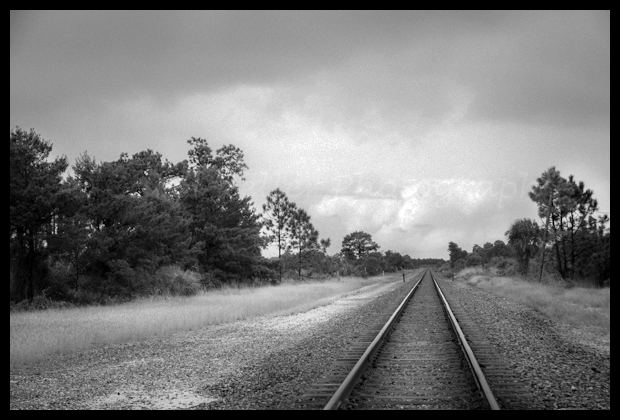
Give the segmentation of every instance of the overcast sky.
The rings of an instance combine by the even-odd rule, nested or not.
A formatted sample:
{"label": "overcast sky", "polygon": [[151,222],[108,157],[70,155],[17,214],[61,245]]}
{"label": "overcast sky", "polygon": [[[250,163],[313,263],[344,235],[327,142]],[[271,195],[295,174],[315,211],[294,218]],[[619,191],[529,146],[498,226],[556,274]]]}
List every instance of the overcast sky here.
{"label": "overcast sky", "polygon": [[85,150],[98,161],[116,160],[123,151],[131,154],[151,148],[173,163],[187,158],[190,136],[206,138],[213,150],[230,143],[242,149],[249,168],[240,188],[260,209],[270,191],[278,187],[309,213],[322,238],[331,238],[330,255],[339,251],[344,235],[360,229],[371,234],[383,251],[392,250],[418,258],[448,258],[448,241],[453,241],[470,252],[474,244],[506,240],[504,233],[516,218],[538,218],[535,204],[526,196],[536,178],[553,165],[566,177],[571,174],[593,191],[602,212],[610,212],[610,12],[553,11],[549,12],[417,12],[329,12],[273,11],[153,12],[11,11],[10,16],[10,128],[32,129],[53,144],[53,156],[66,155],[71,165]]}

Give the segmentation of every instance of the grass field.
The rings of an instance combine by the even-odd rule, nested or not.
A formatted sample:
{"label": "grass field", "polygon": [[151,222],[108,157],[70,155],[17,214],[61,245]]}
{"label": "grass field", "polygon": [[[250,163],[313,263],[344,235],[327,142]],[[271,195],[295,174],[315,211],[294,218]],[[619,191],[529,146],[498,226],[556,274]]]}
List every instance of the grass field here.
{"label": "grass field", "polygon": [[157,336],[165,336],[173,333],[265,315],[272,316],[301,312],[327,303],[336,296],[374,283],[400,280],[402,273],[389,276],[365,279],[357,278],[343,278],[339,281],[312,282],[250,288],[230,288],[206,292],[196,296],[188,297],[141,299],[129,303],[112,306],[97,306],[10,313],[10,366],[26,364],[59,354],[78,351],[97,346],[139,340]]}
{"label": "grass field", "polygon": [[[10,313],[10,367],[38,361],[58,354],[69,353],[104,345],[145,339],[157,336],[163,337],[176,332],[192,330],[207,325],[214,325],[261,316],[274,316],[302,312],[330,302],[334,297],[374,283],[400,281],[402,274],[367,279],[355,278],[343,278],[339,281],[293,283],[255,288],[231,288],[206,292],[196,296],[184,297],[142,299],[129,303],[112,306],[97,306]],[[495,276],[493,272],[479,268],[468,268],[457,274],[461,280],[494,293],[526,304],[556,321],[605,333],[610,333],[610,289],[566,288],[529,282],[516,278]]]}
{"label": "grass field", "polygon": [[461,280],[496,294],[524,303],[542,313],[557,322],[566,323],[579,328],[587,328],[595,332],[610,333],[610,287],[601,289],[578,287],[567,288],[560,285],[554,285],[542,284],[513,277],[497,277],[492,270],[485,270],[479,267],[472,267],[460,271],[457,275]]}

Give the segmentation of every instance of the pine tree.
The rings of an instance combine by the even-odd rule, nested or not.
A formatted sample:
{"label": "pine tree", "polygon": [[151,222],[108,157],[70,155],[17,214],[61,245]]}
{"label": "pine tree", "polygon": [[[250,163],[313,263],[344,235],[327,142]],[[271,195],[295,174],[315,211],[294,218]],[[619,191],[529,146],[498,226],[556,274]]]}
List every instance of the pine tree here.
{"label": "pine tree", "polygon": [[551,233],[551,238],[557,270],[563,279],[573,277],[577,269],[577,251],[580,246],[576,243],[577,237],[577,232],[588,227],[588,222],[598,210],[598,203],[593,197],[593,190],[586,189],[583,182],[576,183],[572,174],[568,179],[563,178],[555,167],[551,167],[538,178],[529,195],[532,200],[537,204],[539,216],[546,219],[544,228],[545,236],[543,241],[542,258],[544,262],[544,251],[547,241],[546,236]]}
{"label": "pine tree", "polygon": [[257,266],[262,263],[261,250],[264,246],[264,240],[260,237],[261,224],[259,215],[255,213],[250,197],[241,198],[238,187],[234,184],[233,175],[242,175],[242,168],[247,168],[242,159],[242,153],[232,153],[236,148],[231,146],[220,149],[214,158],[205,140],[192,138],[189,142],[196,147],[189,152],[191,165],[179,187],[180,202],[190,218],[191,246],[194,251],[200,268],[203,272],[211,273],[223,281],[239,281],[252,278]]}
{"label": "pine tree", "polygon": [[29,133],[17,127],[10,134],[10,227],[11,275],[12,279],[11,295],[15,294],[17,299],[27,298],[32,299],[40,290],[41,283],[45,276],[46,239],[50,232],[53,219],[63,211],[62,205],[63,201],[62,176],[68,165],[66,157],[60,157],[51,162],[47,161],[52,145],[31,129]]}
{"label": "pine tree", "polygon": [[345,236],[342,242],[342,247],[341,252],[349,259],[357,260],[362,259],[370,253],[379,249],[379,246],[372,240],[372,236],[365,232],[357,231]]}
{"label": "pine tree", "polygon": [[288,246],[288,249],[297,251],[298,265],[298,276],[300,280],[302,277],[302,273],[304,254],[310,251],[319,249],[319,244],[318,240],[319,234],[310,221],[310,216],[302,209],[294,209],[289,222],[289,228],[290,242]]}
{"label": "pine tree", "polygon": [[[448,252],[449,252],[450,263],[451,267],[454,267],[457,260],[464,259],[468,256],[466,255],[468,254],[466,250],[462,250],[457,244],[453,242],[449,242]],[[485,247],[486,249],[486,244]]]}
{"label": "pine tree", "polygon": [[267,203],[263,205],[263,223],[267,231],[267,241],[270,243],[276,243],[278,250],[279,283],[282,279],[282,253],[287,247],[289,237],[288,233],[290,229],[289,222],[296,207],[294,203],[289,202],[288,197],[278,187],[267,196]]}

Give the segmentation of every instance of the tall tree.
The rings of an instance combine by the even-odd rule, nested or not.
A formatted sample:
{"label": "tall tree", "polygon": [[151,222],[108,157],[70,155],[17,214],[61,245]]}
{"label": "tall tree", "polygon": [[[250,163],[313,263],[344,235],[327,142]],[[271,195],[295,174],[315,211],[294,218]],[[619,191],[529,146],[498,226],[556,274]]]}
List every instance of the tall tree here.
{"label": "tall tree", "polygon": [[467,251],[460,248],[456,243],[451,241],[449,244],[448,250],[449,254],[450,262],[451,267],[454,267],[456,261],[463,259],[467,257]]}
{"label": "tall tree", "polygon": [[538,247],[541,241],[541,231],[536,221],[529,219],[519,219],[512,223],[509,229],[504,233],[508,240],[508,245],[514,248],[517,253],[519,261],[519,269],[522,274],[527,274],[530,259],[538,252]]}
{"label": "tall tree", "polygon": [[191,237],[190,248],[193,248],[202,271],[213,274],[225,281],[238,281],[252,277],[253,268],[261,258],[261,250],[264,244],[260,234],[261,225],[258,214],[254,213],[250,196],[241,198],[238,188],[220,176],[216,168],[200,167],[195,170],[190,171],[180,185],[180,202],[190,218],[190,227]]}
{"label": "tall tree", "polygon": [[243,180],[244,171],[248,169],[244,161],[244,154],[240,149],[232,145],[226,145],[217,150],[215,157],[206,139],[192,137],[187,141],[193,148],[188,152],[190,164],[194,167],[213,168],[217,170],[221,178],[232,184],[235,176],[238,176]]}
{"label": "tall tree", "polygon": [[178,201],[168,194],[164,179],[169,176],[177,176],[179,168],[169,164],[162,164],[159,155],[149,151],[139,153],[130,158],[124,153],[117,161],[97,163],[85,153],[78,159],[74,168],[75,180],[70,181],[78,185],[84,197],[85,204],[76,217],[63,220],[61,234],[81,229],[88,230],[85,254],[89,274],[100,280],[96,288],[102,294],[131,296],[142,291],[147,285],[149,277],[164,264],[181,263],[188,255],[188,221]]}
{"label": "tall tree", "polygon": [[362,231],[355,231],[345,236],[342,242],[342,246],[341,251],[343,255],[349,259],[357,260],[362,259],[370,253],[379,249],[379,245],[374,242],[371,235]]}
{"label": "tall tree", "polygon": [[246,167],[241,150],[231,145],[220,148],[214,157],[206,140],[192,137],[188,142],[194,147],[189,151],[190,166],[185,177],[179,186],[181,204],[190,217],[191,246],[195,250],[201,270],[214,275],[225,281],[240,281],[254,277],[257,268],[262,262],[261,250],[265,244],[260,232],[262,225],[260,217],[254,210],[250,197],[241,197],[233,176],[242,176]]}
{"label": "tall tree", "polygon": [[[383,264],[383,259],[381,253],[372,251],[368,253],[362,260],[358,260],[358,266],[360,270],[360,273],[364,277],[368,275],[372,276],[381,273],[384,267]],[[362,267],[364,272],[361,272]]]}
{"label": "tall tree", "polygon": [[401,254],[396,252],[389,250],[385,252],[384,260],[385,264],[385,268],[390,271],[396,271],[400,270],[404,268],[404,260]]}
{"label": "tall tree", "polygon": [[322,239],[320,240],[320,244],[321,250],[323,254],[327,254],[327,247],[328,249],[331,244],[331,242],[330,238],[326,238],[328,239]]}
{"label": "tall tree", "polygon": [[[583,182],[577,183],[572,175],[567,179],[563,178],[560,173],[555,167],[551,167],[538,178],[529,195],[532,200],[537,204],[539,216],[546,219],[544,234],[545,239],[549,233],[555,255],[556,267],[562,278],[573,277],[576,270],[577,251],[576,234],[579,230],[587,227],[588,220],[598,211],[598,203],[593,197],[593,192],[585,187]],[[542,259],[544,257],[544,249],[547,241],[543,239]]]}
{"label": "tall tree", "polygon": [[598,220],[591,217],[588,222],[587,227],[584,227],[575,234],[575,274],[580,277],[585,278],[592,278],[598,287],[609,285],[611,260],[610,253],[610,229],[604,225],[610,220],[607,215],[599,216]]}
{"label": "tall tree", "polygon": [[15,294],[18,299],[28,298],[32,299],[39,289],[40,283],[43,279],[44,261],[46,250],[46,238],[50,231],[53,218],[62,212],[62,175],[68,166],[67,159],[63,156],[49,162],[48,158],[53,146],[32,129],[28,132],[17,127],[10,134],[10,205],[11,273],[15,287]]}
{"label": "tall tree", "polygon": [[168,184],[171,180],[180,178],[185,174],[187,163],[184,161],[177,164],[173,164],[167,160],[163,161],[160,153],[148,149],[134,154],[130,159],[126,153],[121,154],[121,157],[118,162],[124,164],[128,173],[128,178],[134,185],[127,188],[129,190],[133,190],[142,196],[147,190],[160,190],[169,193],[173,190]]}
{"label": "tall tree", "polygon": [[[574,176],[570,175],[567,181],[569,191],[565,202],[566,204],[568,235],[570,239],[570,257],[571,275],[574,275],[576,270],[576,260],[578,252],[577,235],[578,232],[588,227],[588,221],[598,209],[598,202],[593,197],[593,191],[589,189],[585,189],[585,184],[581,181],[578,183],[574,181]],[[603,215],[599,220],[599,226],[604,226],[608,219],[607,215]],[[602,233],[598,235],[602,238]]]}
{"label": "tall tree", "polygon": [[499,240],[497,240],[493,243],[493,247],[491,252],[493,257],[506,257],[510,256],[510,250],[503,241]]}
{"label": "tall tree", "polygon": [[303,260],[305,255],[310,251],[319,249],[319,244],[318,240],[319,234],[310,221],[310,217],[305,210],[298,208],[293,210],[289,222],[289,231],[290,237],[289,250],[297,250],[298,266],[298,278],[301,279],[302,277]]}
{"label": "tall tree", "polygon": [[289,237],[289,222],[295,209],[295,204],[289,201],[287,196],[278,187],[267,196],[267,203],[263,205],[263,222],[267,232],[267,240],[271,243],[275,243],[278,248],[279,281],[281,282],[282,276],[282,252],[286,249]]}

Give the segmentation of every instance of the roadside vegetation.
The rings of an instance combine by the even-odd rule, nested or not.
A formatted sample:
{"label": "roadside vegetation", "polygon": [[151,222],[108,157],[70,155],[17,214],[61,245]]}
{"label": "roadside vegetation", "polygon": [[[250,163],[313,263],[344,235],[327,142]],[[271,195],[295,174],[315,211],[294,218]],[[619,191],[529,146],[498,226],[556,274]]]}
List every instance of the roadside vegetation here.
{"label": "roadside vegetation", "polygon": [[[277,187],[269,194],[261,213],[255,207],[251,197],[240,195],[239,186],[247,169],[241,149],[228,144],[213,152],[206,139],[190,137],[187,159],[174,164],[152,149],[130,155],[122,153],[117,161],[99,162],[84,152],[66,175],[69,164],[65,156],[49,159],[53,146],[32,129],[28,132],[18,127],[10,132],[10,316],[11,364],[37,360],[53,355],[96,346],[146,338],[255,316],[281,314],[307,310],[336,295],[352,291],[369,283],[384,280],[379,275],[414,269],[443,259],[415,259],[391,250],[381,252],[369,233],[357,231],[345,236],[340,252],[328,256],[329,238],[321,239],[308,214]],[[277,245],[278,257],[267,258],[262,253],[269,245]]]}
{"label": "roadside vegetation", "polygon": [[[609,328],[610,232],[608,214],[600,214],[592,192],[571,176],[563,178],[553,166],[543,173],[528,195],[537,206],[541,223],[527,219],[515,220],[505,233],[506,239],[473,246],[471,253],[449,241],[449,261],[433,258],[419,259],[391,250],[382,251],[369,233],[355,230],[343,238],[340,252],[328,256],[331,238],[321,239],[308,214],[277,188],[270,192],[260,214],[249,196],[241,197],[239,186],[247,168],[242,151],[233,145],[223,146],[214,153],[205,139],[191,137],[188,159],[173,164],[151,149],[130,156],[123,152],[117,161],[99,162],[85,153],[77,159],[70,175],[65,174],[69,164],[65,156],[49,161],[52,145],[31,129],[28,133],[18,127],[10,133],[10,272],[11,364],[96,345],[122,342],[256,316],[306,310],[325,299],[363,286],[375,276],[432,265],[449,278],[473,270],[483,270],[467,280],[498,293],[510,294],[541,311],[570,322]],[[266,258],[262,253],[269,246],[277,246],[278,257]],[[605,290],[582,289],[583,285]]]}
{"label": "roadside vegetation", "polygon": [[263,316],[277,316],[306,311],[328,303],[338,296],[376,283],[402,281],[401,273],[371,278],[346,277],[329,281],[297,283],[289,280],[275,286],[249,287],[228,287],[199,293],[193,296],[175,296],[143,298],[116,305],[89,306],[59,309],[10,312],[10,367],[38,361],[61,354],[65,354],[100,346],[166,336],[178,332],[193,330],[208,325],[216,325]]}
{"label": "roadside vegetation", "polygon": [[610,288],[598,288],[585,285],[568,285],[556,282],[541,283],[529,281],[525,278],[517,276],[498,276],[496,268],[469,267],[459,271],[455,277],[455,281],[461,281],[515,301],[528,305],[556,322],[568,324],[577,328],[585,328],[592,332],[610,334]]}
{"label": "roadside vegetation", "polygon": [[487,290],[491,292],[526,304],[556,321],[603,334],[610,334],[610,232],[608,214],[599,212],[597,201],[592,190],[586,189],[583,182],[577,182],[572,174],[565,179],[555,167],[551,167],[539,177],[529,193],[530,199],[536,204],[541,223],[530,219],[518,219],[513,222],[505,233],[507,241],[497,240],[480,245],[476,244],[470,253],[453,242],[448,243],[449,262],[442,265],[437,269],[445,276]]}
{"label": "roadside vegetation", "polygon": [[[333,255],[326,253],[332,241],[328,238],[320,239],[308,213],[293,202],[277,187],[269,194],[261,212],[257,211],[250,196],[241,196],[239,186],[247,169],[242,150],[232,145],[225,145],[214,152],[205,139],[192,137],[189,141],[188,159],[175,163],[165,160],[161,154],[149,149],[130,156],[123,152],[116,161],[99,162],[85,152],[76,161],[69,176],[65,173],[69,165],[65,156],[49,159],[53,146],[33,130],[26,131],[17,127],[10,135],[10,293],[11,311],[107,304],[111,305],[151,296],[189,296],[223,287],[271,285],[293,278],[300,282],[313,281],[345,276],[363,277],[418,267],[429,262],[388,250],[382,253],[369,234],[361,231],[351,233],[344,238],[341,251]],[[270,245],[278,247],[278,257],[266,258],[262,252]]]}
{"label": "roadside vegetation", "polygon": [[475,244],[471,252],[463,249],[454,242],[448,243],[449,263],[448,271],[457,272],[467,267],[497,267],[500,275],[513,275],[517,274],[534,282],[545,283],[550,280],[557,281],[566,285],[585,284],[597,287],[610,287],[610,231],[608,214],[599,212],[598,203],[592,190],[586,189],[583,182],[577,182],[572,174],[567,178],[562,177],[556,167],[551,167],[539,177],[529,193],[530,199],[536,204],[541,223],[530,219],[518,219],[513,222],[505,233],[507,243],[501,240],[486,243],[482,246]]}

